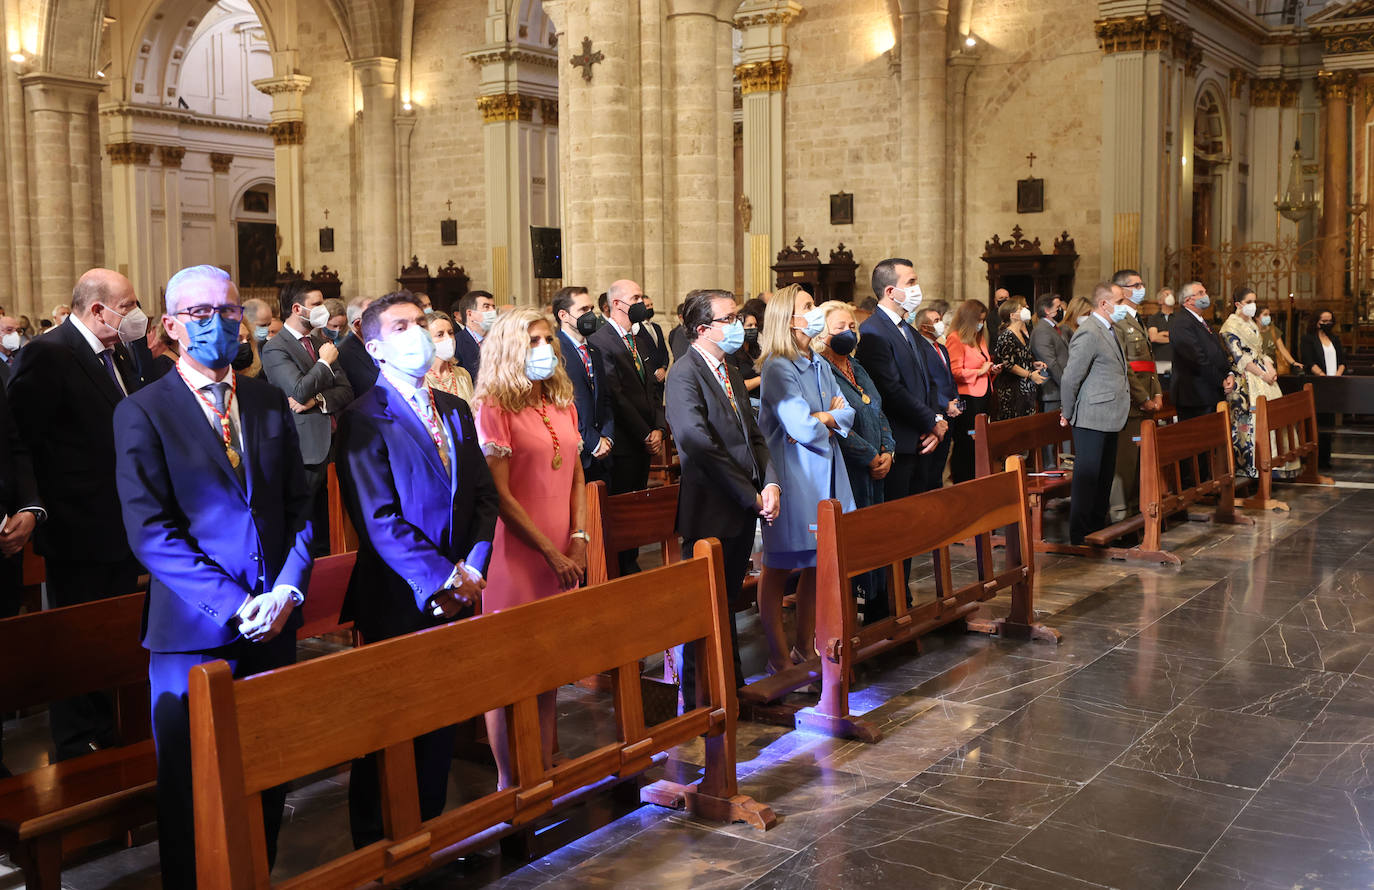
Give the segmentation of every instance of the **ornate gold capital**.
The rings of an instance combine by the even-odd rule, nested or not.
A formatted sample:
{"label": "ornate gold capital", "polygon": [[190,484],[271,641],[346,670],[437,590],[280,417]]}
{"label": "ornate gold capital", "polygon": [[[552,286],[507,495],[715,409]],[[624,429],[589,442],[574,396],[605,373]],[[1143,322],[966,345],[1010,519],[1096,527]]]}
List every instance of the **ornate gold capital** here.
{"label": "ornate gold capital", "polygon": [[790,63],[785,60],[769,60],[759,62],[745,63],[737,66],[734,73],[740,82],[742,95],[747,95],[759,92],[785,91],[790,77]]}
{"label": "ornate gold capital", "polygon": [[1252,107],[1294,107],[1297,103],[1300,86],[1298,81],[1279,78],[1258,78],[1251,81],[1250,103]]}
{"label": "ornate gold capital", "polygon": [[[524,96],[518,93],[508,93],[478,97],[477,106],[484,123],[516,121],[531,121],[536,101],[535,97]],[[556,100],[552,100],[555,108],[555,117],[557,104]]]}
{"label": "ornate gold capital", "polygon": [[304,141],[304,122],[300,120],[283,121],[273,122],[268,125],[268,134],[272,137],[274,144],[278,146],[287,145],[302,145]]}
{"label": "ornate gold capital", "polygon": [[186,151],[185,147],[177,146],[160,146],[158,150],[162,166],[170,168],[181,168]]}
{"label": "ornate gold capital", "polygon": [[145,165],[149,163],[155,146],[135,142],[107,143],[105,150],[112,164],[126,164]]}
{"label": "ornate gold capital", "polygon": [[1241,69],[1232,68],[1229,73],[1229,78],[1230,96],[1233,98],[1238,98],[1243,95],[1245,88],[1249,81],[1249,75]]}
{"label": "ornate gold capital", "polygon": [[1345,101],[1350,98],[1352,89],[1357,79],[1355,72],[1347,70],[1337,71],[1328,71],[1324,70],[1317,72],[1316,81],[1318,96],[1323,103],[1333,99]]}
{"label": "ornate gold capital", "polygon": [[1192,41],[1192,28],[1166,14],[1152,14],[1104,19],[1095,22],[1096,35],[1104,54],[1139,51],[1186,52]]}
{"label": "ornate gold capital", "polygon": [[222,153],[210,153],[209,158],[213,173],[228,173],[234,160],[234,155]]}
{"label": "ornate gold capital", "polygon": [[559,103],[557,99],[541,98],[538,100],[542,121],[547,125],[556,127],[559,123]]}

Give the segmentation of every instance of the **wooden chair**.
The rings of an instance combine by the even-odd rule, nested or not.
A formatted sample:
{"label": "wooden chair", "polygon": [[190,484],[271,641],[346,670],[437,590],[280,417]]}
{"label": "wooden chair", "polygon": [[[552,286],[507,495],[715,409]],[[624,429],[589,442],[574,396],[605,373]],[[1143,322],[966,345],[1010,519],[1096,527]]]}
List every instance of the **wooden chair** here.
{"label": "wooden chair", "polygon": [[[643,789],[642,800],[687,809],[703,820],[745,821],[765,830],[777,822],[771,810],[738,793],[735,765],[735,699],[719,543],[702,541],[694,559],[607,583],[562,593],[527,605],[449,624],[235,681],[225,661],[195,667],[190,676],[198,884],[204,890],[270,887],[260,795],[268,787],[378,751],[385,839],[333,859],[289,881],[291,888],[351,887],[375,881],[397,885],[526,826],[564,803],[581,798],[608,782],[642,773],[660,753],[705,734],[705,776],[693,786],[662,782]],[[478,797],[426,822],[420,818],[412,739],[503,706],[510,709],[510,743],[517,774],[515,786]],[[615,670],[615,741],[549,769],[542,766],[537,694],[605,669]],[[652,652],[703,640],[698,707],[662,723],[645,726],[639,690],[638,660]],[[437,694],[433,682],[436,664],[449,676],[462,678]]]}
{"label": "wooden chair", "polygon": [[355,551],[316,559],[313,565],[309,587],[302,609],[303,625],[297,632],[297,641],[334,633],[351,632],[354,647],[362,644],[352,622],[340,622],[340,615],[357,555]]}
{"label": "wooden chair", "polygon": [[336,555],[356,551],[358,547],[358,536],[349,518],[343,502],[335,465],[331,461],[327,468],[327,486],[330,553]]}
{"label": "wooden chair", "polygon": [[1315,403],[1312,385],[1308,382],[1301,391],[1272,400],[1261,395],[1256,401],[1254,438],[1257,473],[1257,492],[1241,504],[1247,508],[1289,511],[1287,504],[1272,497],[1272,473],[1294,460],[1301,461],[1302,471],[1295,481],[1311,484],[1334,485],[1334,479],[1318,473],[1316,462],[1318,443]]}
{"label": "wooden chair", "polygon": [[[1228,409],[1222,402],[1214,413],[1162,426],[1151,423],[1142,424],[1140,464],[1140,495],[1141,513],[1086,536],[1085,540],[1090,547],[1075,548],[1088,554],[1120,559],[1179,565],[1182,557],[1162,548],[1161,538],[1166,521],[1204,498],[1217,497],[1217,504],[1213,514],[1188,515],[1190,519],[1252,526],[1253,520],[1236,512],[1234,463]],[[1110,543],[1123,535],[1143,530],[1143,541],[1138,547],[1112,548]],[[1202,480],[1202,470],[1210,468],[1209,478]],[[1185,477],[1192,481],[1189,485],[1182,484]]]}
{"label": "wooden chair", "polygon": [[[990,421],[986,414],[979,414],[975,419],[975,458],[976,476],[981,477],[1004,471],[1007,458],[1029,452],[1030,462],[1027,487],[1032,526],[1031,536],[1036,552],[1059,552],[1065,545],[1044,540],[1044,514],[1046,505],[1050,498],[1067,496],[1072,483],[1072,470],[1058,468],[1062,444],[1071,438],[1071,432],[1060,424],[1060,411],[1054,411],[996,422]],[[1052,452],[1053,462],[1046,463],[1045,450]]]}
{"label": "wooden chair", "polygon": [[140,593],[0,620],[0,711],[13,711],[100,690],[116,688],[117,728],[125,744],[0,780],[0,846],[24,872],[28,890],[60,890],[63,855],[154,821],[156,764],[151,738],[147,651],[140,645],[144,596]]}
{"label": "wooden chair", "polygon": [[[750,685],[743,692],[745,699],[771,701],[819,677],[823,686],[819,705],[797,712],[796,726],[834,736],[876,741],[882,736],[876,726],[848,712],[848,695],[854,666],[875,656],[918,640],[920,636],[948,624],[963,620],[971,630],[1059,642],[1058,632],[1034,622],[1034,553],[1024,471],[1018,457],[1011,457],[1009,471],[846,513],[837,500],[822,501],[818,507],[816,621],[816,637],[822,656]],[[850,579],[881,568],[888,572],[890,617],[859,627]],[[938,586],[937,599],[909,608],[905,561],[914,554],[934,555]],[[954,588],[949,546],[974,537],[980,580],[966,587]],[[978,605],[1009,588],[1012,608],[1007,619],[977,620]],[[999,572],[994,565],[991,534],[1005,527],[1005,567]]]}
{"label": "wooden chair", "polygon": [[664,434],[664,447],[662,456],[651,456],[649,481],[650,487],[673,485],[679,483],[681,472],[680,461],[670,432]]}

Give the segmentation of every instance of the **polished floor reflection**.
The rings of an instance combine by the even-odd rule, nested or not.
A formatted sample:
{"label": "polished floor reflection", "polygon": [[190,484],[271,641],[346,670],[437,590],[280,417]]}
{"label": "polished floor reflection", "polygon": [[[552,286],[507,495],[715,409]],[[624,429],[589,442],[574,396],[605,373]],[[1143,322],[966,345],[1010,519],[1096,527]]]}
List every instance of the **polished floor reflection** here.
{"label": "polished floor reflection", "polygon": [[[741,724],[739,754],[742,789],[784,816],[773,832],[706,825],[679,814],[608,797],[540,829],[532,862],[503,858],[496,849],[461,861],[419,882],[424,888],[639,887],[784,888],[881,887],[938,890],[1071,890],[1105,887],[1169,890],[1374,889],[1374,489],[1282,488],[1292,512],[1257,515],[1255,528],[1185,524],[1168,531],[1165,544],[1186,558],[1182,568],[1042,558],[1037,600],[1045,622],[1063,631],[1063,644],[1006,642],[952,630],[929,638],[923,654],[888,658],[864,668],[853,700],[886,734],[878,745],[849,742],[753,723]],[[277,880],[346,849],[346,774],[305,782],[291,797]],[[156,845],[101,850],[66,871],[66,887],[156,888]],[[578,752],[614,736],[604,699],[594,693],[566,689],[559,700],[564,748]],[[453,799],[484,793],[495,778],[486,764],[457,761]],[[689,779],[700,767],[700,749],[687,745],[659,769]],[[41,738],[41,724],[7,725],[7,738]],[[746,621],[746,664],[759,662],[756,626]],[[1348,438],[1337,452],[1367,451],[1367,439]],[[1374,465],[1350,458],[1346,480]],[[20,885],[17,875],[0,873],[0,888]]]}

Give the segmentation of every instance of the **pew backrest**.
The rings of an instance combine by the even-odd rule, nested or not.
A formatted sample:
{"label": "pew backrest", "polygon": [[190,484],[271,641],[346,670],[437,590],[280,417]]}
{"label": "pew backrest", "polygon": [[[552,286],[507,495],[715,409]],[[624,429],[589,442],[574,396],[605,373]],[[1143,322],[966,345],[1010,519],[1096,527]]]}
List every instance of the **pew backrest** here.
{"label": "pew backrest", "polygon": [[975,417],[975,466],[978,477],[1001,472],[1007,457],[1029,452],[1031,471],[1040,473],[1046,469],[1043,449],[1052,448],[1057,466],[1062,444],[1071,439],[1070,429],[1060,426],[1061,412],[1053,411],[993,422],[985,413]]}
{"label": "pew backrest", "polygon": [[[1318,443],[1314,391],[1309,382],[1300,391],[1275,399],[1260,396],[1256,401],[1256,435],[1255,440],[1257,469],[1266,473],[1279,468],[1291,461],[1317,452]],[[1259,435],[1260,431],[1267,431],[1273,435]]]}
{"label": "pew backrest", "polygon": [[663,565],[680,560],[680,548],[676,531],[676,518],[680,486],[674,484],[611,496],[604,481],[597,481],[587,484],[587,531],[590,539],[588,546],[587,584],[597,584],[619,576],[618,552],[656,544],[660,546]]}
{"label": "pew backrest", "polygon": [[313,638],[352,628],[352,622],[340,622],[339,617],[357,556],[356,551],[315,559],[312,569],[309,587],[302,609],[303,623],[297,632],[297,640]]}

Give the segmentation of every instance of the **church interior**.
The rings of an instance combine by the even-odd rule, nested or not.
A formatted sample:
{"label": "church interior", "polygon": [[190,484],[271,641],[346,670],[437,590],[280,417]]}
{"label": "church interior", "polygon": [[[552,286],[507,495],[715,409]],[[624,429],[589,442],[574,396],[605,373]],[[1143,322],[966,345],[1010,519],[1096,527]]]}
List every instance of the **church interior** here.
{"label": "church interior", "polygon": [[[1350,354],[1350,378],[1317,394],[1312,424],[1333,440],[1330,480],[1279,486],[1284,510],[1239,506],[1246,522],[1231,525],[1227,489],[1174,503],[1152,561],[1017,549],[1005,520],[914,561],[911,608],[939,616],[900,645],[846,669],[850,735],[820,731],[792,713],[826,706],[821,672],[766,703],[742,699],[733,743],[739,794],[777,814],[770,830],[641,802],[639,784],[701,782],[718,741],[700,729],[644,763],[641,775],[529,822],[530,831],[466,848],[424,876],[394,871],[382,883],[420,887],[918,887],[936,890],[1262,890],[1374,888],[1374,423],[1374,152],[1374,0],[7,0],[3,0],[4,70],[0,107],[0,301],[8,315],[47,320],[88,268],[124,274],[154,319],[173,273],[199,263],[225,269],[243,297],[276,303],[282,286],[307,278],[328,298],[376,297],[407,286],[449,312],[468,290],[487,290],[497,306],[542,309],[568,284],[599,293],[628,278],[657,300],[663,326],[690,290],[717,287],[746,298],[802,282],[820,299],[862,303],[878,260],[909,255],[927,300],[993,302],[994,293],[1084,295],[1119,269],[1138,270],[1154,313],[1157,293],[1202,281],[1222,321],[1233,289],[1251,287],[1291,352],[1324,311]],[[350,853],[346,769],[293,776],[272,882],[288,881]],[[159,888],[157,838],[146,825],[68,851],[60,888]],[[580,759],[628,742],[612,685],[569,681],[557,702],[561,754]],[[4,764],[17,775],[49,764],[47,716],[31,706],[4,713]],[[496,784],[481,735],[455,754],[447,806],[474,804]],[[986,583],[985,561],[1002,567],[997,596],[950,618],[946,589]],[[758,612],[738,613],[744,674],[766,683]],[[302,662],[349,649],[347,631],[299,642]],[[1063,537],[1068,509],[1045,494],[1044,538]],[[23,862],[0,855],[0,890],[25,885]],[[1034,564],[1025,589],[1006,579],[1021,557]],[[1031,638],[975,632],[1002,621]],[[306,886],[355,886],[343,872]],[[433,664],[438,683],[466,684]],[[643,567],[663,560],[645,541]]]}

